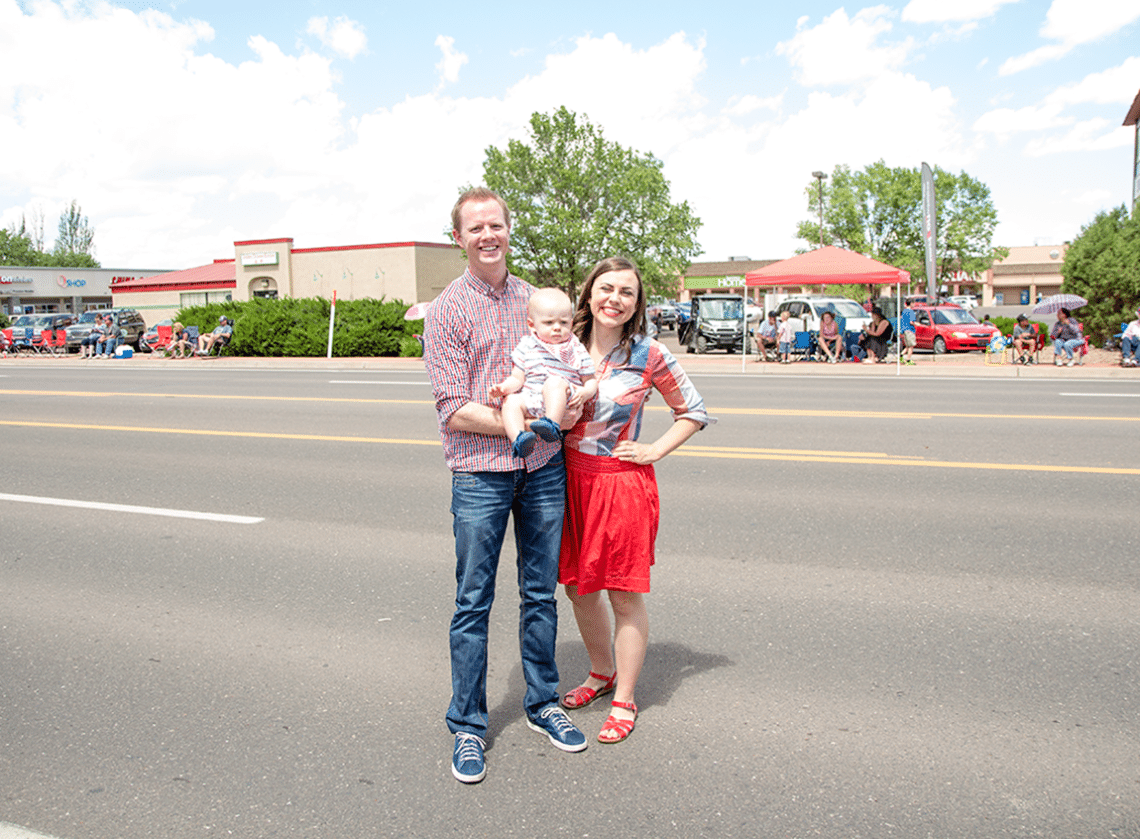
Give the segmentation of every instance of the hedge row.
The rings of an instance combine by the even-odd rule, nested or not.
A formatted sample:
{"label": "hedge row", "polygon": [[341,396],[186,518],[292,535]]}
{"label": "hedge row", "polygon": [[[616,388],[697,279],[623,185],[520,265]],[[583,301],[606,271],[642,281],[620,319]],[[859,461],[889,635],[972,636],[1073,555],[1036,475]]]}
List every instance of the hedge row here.
{"label": "hedge row", "polygon": [[[190,307],[180,310],[175,319],[185,326],[196,325],[202,334],[210,332],[217,326],[219,317],[224,315],[234,321],[234,334],[226,353],[230,355],[272,357],[299,357],[326,356],[331,302],[321,298],[259,299],[241,302],[235,301]],[[423,350],[416,335],[422,333],[423,321],[404,321],[409,303],[367,299],[337,302],[331,353],[337,357],[420,356]]]}

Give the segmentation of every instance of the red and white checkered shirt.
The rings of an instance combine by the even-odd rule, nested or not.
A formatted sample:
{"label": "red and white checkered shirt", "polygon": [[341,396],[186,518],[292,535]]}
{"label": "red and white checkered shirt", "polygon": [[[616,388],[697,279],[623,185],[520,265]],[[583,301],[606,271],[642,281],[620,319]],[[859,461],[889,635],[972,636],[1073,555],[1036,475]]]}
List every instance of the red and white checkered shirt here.
{"label": "red and white checkered shirt", "polygon": [[439,428],[447,465],[453,472],[536,470],[544,466],[560,448],[560,443],[539,440],[532,454],[523,461],[513,456],[510,443],[505,436],[493,436],[455,430],[447,427],[451,416],[464,405],[471,402],[499,407],[502,401],[489,399],[490,387],[503,381],[513,370],[511,353],[528,330],[526,322],[527,303],[534,287],[509,274],[502,290],[498,292],[468,271],[455,280],[432,302],[425,319],[425,363],[433,388]]}

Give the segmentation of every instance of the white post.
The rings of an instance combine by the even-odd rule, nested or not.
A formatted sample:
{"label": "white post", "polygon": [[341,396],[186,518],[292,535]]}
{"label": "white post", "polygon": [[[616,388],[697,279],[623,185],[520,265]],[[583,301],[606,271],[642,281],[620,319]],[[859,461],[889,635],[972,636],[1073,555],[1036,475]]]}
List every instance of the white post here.
{"label": "white post", "polygon": [[332,359],[332,347],[335,316],[336,302],[336,291],[334,288],[333,293],[329,324],[326,358]]}

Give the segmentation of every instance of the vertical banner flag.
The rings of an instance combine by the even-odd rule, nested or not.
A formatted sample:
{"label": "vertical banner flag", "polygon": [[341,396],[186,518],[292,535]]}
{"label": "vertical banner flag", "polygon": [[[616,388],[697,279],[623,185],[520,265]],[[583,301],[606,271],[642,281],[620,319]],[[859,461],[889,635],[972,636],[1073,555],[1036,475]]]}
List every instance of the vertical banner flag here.
{"label": "vertical banner flag", "polygon": [[929,302],[937,299],[936,278],[935,268],[936,264],[936,200],[932,169],[923,161],[921,169],[922,201],[923,205],[923,233],[925,249],[925,264],[927,279],[927,293]]}

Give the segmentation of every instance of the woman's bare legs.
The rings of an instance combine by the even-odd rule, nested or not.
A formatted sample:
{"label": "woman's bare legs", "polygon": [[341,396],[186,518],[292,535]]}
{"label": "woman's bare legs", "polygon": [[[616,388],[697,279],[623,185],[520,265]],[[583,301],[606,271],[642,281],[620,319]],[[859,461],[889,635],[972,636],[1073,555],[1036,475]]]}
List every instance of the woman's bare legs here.
{"label": "woman's bare legs", "polygon": [[[576,621],[590,660],[590,671],[605,675],[613,674],[615,668],[612,647],[609,610],[602,598],[602,592],[595,592],[584,595],[578,595],[576,586],[566,585],[565,590],[572,605]],[[583,682],[584,686],[597,691],[604,683],[593,677],[589,677]]]}
{"label": "woman's bare legs", "polygon": [[[646,656],[648,641],[648,617],[643,595],[639,593],[620,591],[608,591],[609,597],[614,614],[614,650],[618,677],[613,701],[633,703],[637,682]],[[618,719],[634,719],[634,711],[613,707],[610,714]]]}
{"label": "woman's bare legs", "polygon": [[[623,591],[607,591],[614,616],[613,633],[611,637],[609,609],[602,597],[602,591],[579,596],[575,586],[565,586],[574,611],[576,621],[590,660],[590,671],[605,675],[617,672],[614,701],[633,702],[636,685],[646,656],[648,641],[648,617],[643,594]],[[610,712],[616,719],[634,719],[634,713],[630,710],[613,707]],[[583,681],[584,686],[597,690],[604,684],[592,676]]]}

